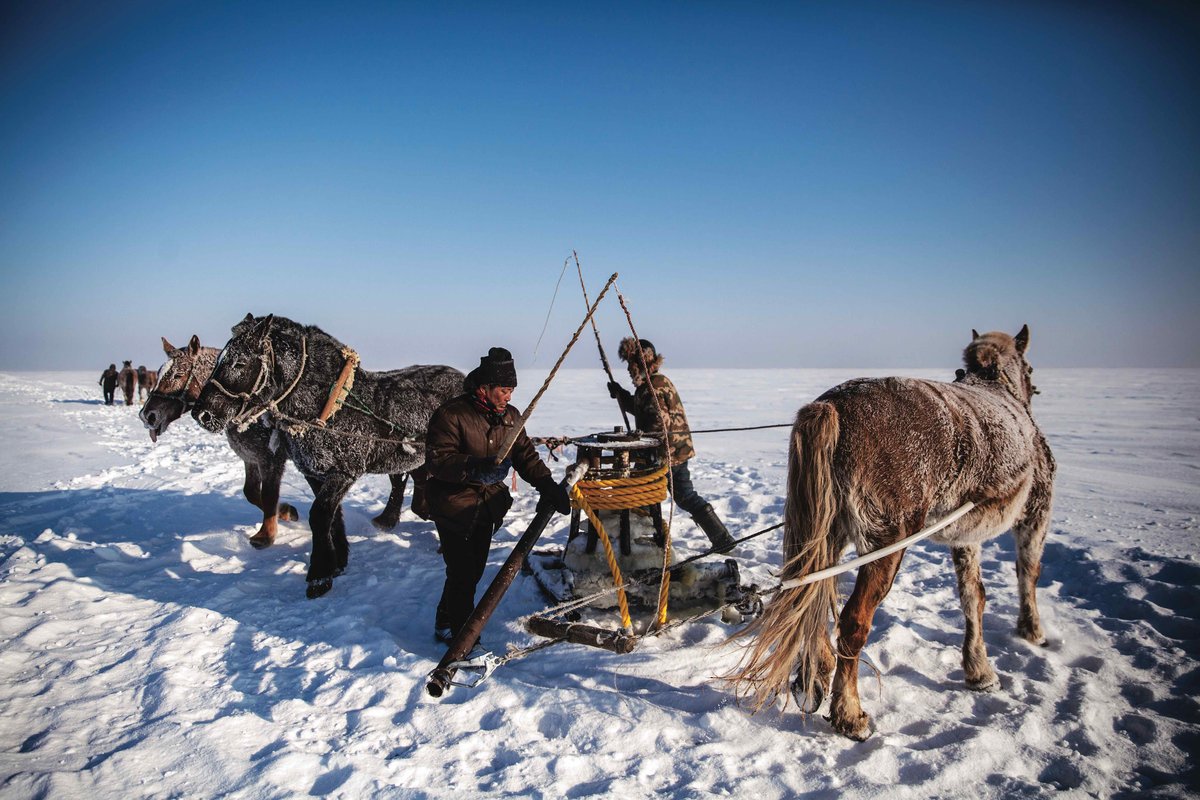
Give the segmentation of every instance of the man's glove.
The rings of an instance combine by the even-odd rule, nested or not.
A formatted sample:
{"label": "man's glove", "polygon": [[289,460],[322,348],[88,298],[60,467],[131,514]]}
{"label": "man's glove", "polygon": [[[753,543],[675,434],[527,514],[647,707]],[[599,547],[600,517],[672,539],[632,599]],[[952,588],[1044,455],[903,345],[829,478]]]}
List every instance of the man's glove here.
{"label": "man's glove", "polygon": [[486,456],[468,456],[465,470],[468,481],[488,484],[501,482],[507,477],[512,465],[511,458],[505,458],[500,464],[496,464],[494,457]]}
{"label": "man's glove", "polygon": [[536,508],[537,513],[552,510],[564,515],[571,513],[571,506],[569,494],[566,488],[551,478],[546,478],[535,486],[540,495]]}
{"label": "man's glove", "polygon": [[611,398],[617,399],[628,398],[631,394],[618,383],[614,381],[610,381],[607,385]]}

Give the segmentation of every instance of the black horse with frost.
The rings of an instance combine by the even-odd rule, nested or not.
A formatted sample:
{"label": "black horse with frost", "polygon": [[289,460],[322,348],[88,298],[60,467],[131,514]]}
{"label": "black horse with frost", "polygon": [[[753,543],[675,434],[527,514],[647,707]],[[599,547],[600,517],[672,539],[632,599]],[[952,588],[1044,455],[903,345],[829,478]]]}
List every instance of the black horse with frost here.
{"label": "black horse with frost", "polygon": [[348,547],[340,504],[349,487],[362,475],[410,473],[424,463],[424,434],[433,411],[462,390],[464,374],[444,365],[417,366],[390,372],[371,372],[360,367],[357,353],[320,329],[271,315],[257,319],[249,315],[235,327],[191,413],[205,429],[216,433],[230,424],[242,429],[261,418],[282,436],[295,466],[305,477],[316,495],[310,515],[313,543],[308,575],[307,597],[314,598],[327,593],[348,562]]}

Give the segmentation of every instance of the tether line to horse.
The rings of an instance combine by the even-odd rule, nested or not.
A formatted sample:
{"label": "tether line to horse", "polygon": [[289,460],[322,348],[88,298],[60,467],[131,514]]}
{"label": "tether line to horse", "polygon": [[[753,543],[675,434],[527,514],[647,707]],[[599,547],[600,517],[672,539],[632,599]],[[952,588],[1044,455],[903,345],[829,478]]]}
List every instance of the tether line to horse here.
{"label": "tether line to horse", "polygon": [[[783,581],[776,586],[758,593],[760,597],[769,596],[785,589],[794,588],[836,576],[885,557],[925,539],[953,524],[976,507],[974,501],[967,501],[945,517],[918,532],[887,546],[875,550],[851,560],[798,578]],[[472,687],[476,686],[498,667],[567,640],[564,636],[520,648],[512,648],[503,657],[488,653],[477,658],[459,662],[455,665],[457,669],[473,673],[477,676],[472,682],[461,684]],[[619,586],[610,587],[583,598],[567,601],[539,614],[543,616],[558,617],[610,595],[618,590],[646,584],[637,580],[626,580]],[[655,626],[641,636],[656,636],[687,623],[703,618],[735,604],[729,603],[694,615]],[[783,522],[736,540],[740,543],[781,527]],[[674,566],[680,566],[710,553],[706,552]]]}
{"label": "tether line to horse", "polygon": [[[692,434],[702,434],[726,432],[739,432],[780,428],[791,428],[793,423],[776,424],[740,427],[704,429],[690,429],[686,432]],[[569,437],[531,437],[531,441],[536,445],[542,445],[551,450],[574,443],[577,439]]]}

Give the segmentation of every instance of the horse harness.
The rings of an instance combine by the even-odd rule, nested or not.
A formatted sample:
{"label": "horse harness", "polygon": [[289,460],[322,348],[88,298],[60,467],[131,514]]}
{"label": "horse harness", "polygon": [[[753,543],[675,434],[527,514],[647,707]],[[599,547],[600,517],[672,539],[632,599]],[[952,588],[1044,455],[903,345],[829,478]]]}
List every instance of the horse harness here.
{"label": "horse harness", "polygon": [[[313,420],[304,420],[287,415],[278,407],[298,386],[307,366],[307,336],[301,336],[301,364],[296,376],[288,387],[279,397],[272,400],[264,400],[259,396],[267,386],[275,367],[275,357],[270,338],[264,338],[262,352],[259,357],[259,371],[250,390],[236,393],[224,387],[214,375],[209,381],[223,395],[240,403],[238,412],[228,424],[237,426],[239,431],[244,431],[252,422],[268,412],[281,423],[280,427],[293,436],[302,437],[311,427],[326,430],[329,422],[351,398],[357,398],[352,394],[355,372],[360,363],[360,357],[352,348],[343,347],[341,351],[344,361],[342,369],[330,390],[327,400],[319,415]],[[358,438],[369,438],[378,442],[387,442],[405,445],[423,445],[423,441],[410,439],[384,440],[377,437],[361,437],[351,432],[328,430],[329,433]],[[397,428],[392,422],[376,414],[360,401],[348,406],[386,424],[393,432]]]}

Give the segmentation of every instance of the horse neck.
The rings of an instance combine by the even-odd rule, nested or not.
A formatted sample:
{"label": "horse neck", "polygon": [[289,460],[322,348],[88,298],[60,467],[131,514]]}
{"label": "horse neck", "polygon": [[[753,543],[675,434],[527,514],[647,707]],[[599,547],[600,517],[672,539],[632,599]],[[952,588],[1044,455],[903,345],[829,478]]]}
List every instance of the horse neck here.
{"label": "horse neck", "polygon": [[989,378],[969,372],[960,382],[966,385],[984,389],[998,396],[1016,403],[1032,418],[1031,399],[1027,397],[1023,397],[1017,384],[1005,371],[1000,371],[998,378]]}
{"label": "horse neck", "polygon": [[209,347],[201,347],[192,361],[190,366],[191,374],[185,387],[185,394],[189,405],[193,404],[198,400],[200,392],[215,370],[216,362],[220,352],[219,348]]}
{"label": "horse neck", "polygon": [[295,325],[294,329],[286,327],[274,327],[268,336],[273,355],[272,400],[287,415],[303,419],[318,415],[325,397],[342,363],[340,343],[318,329]]}

